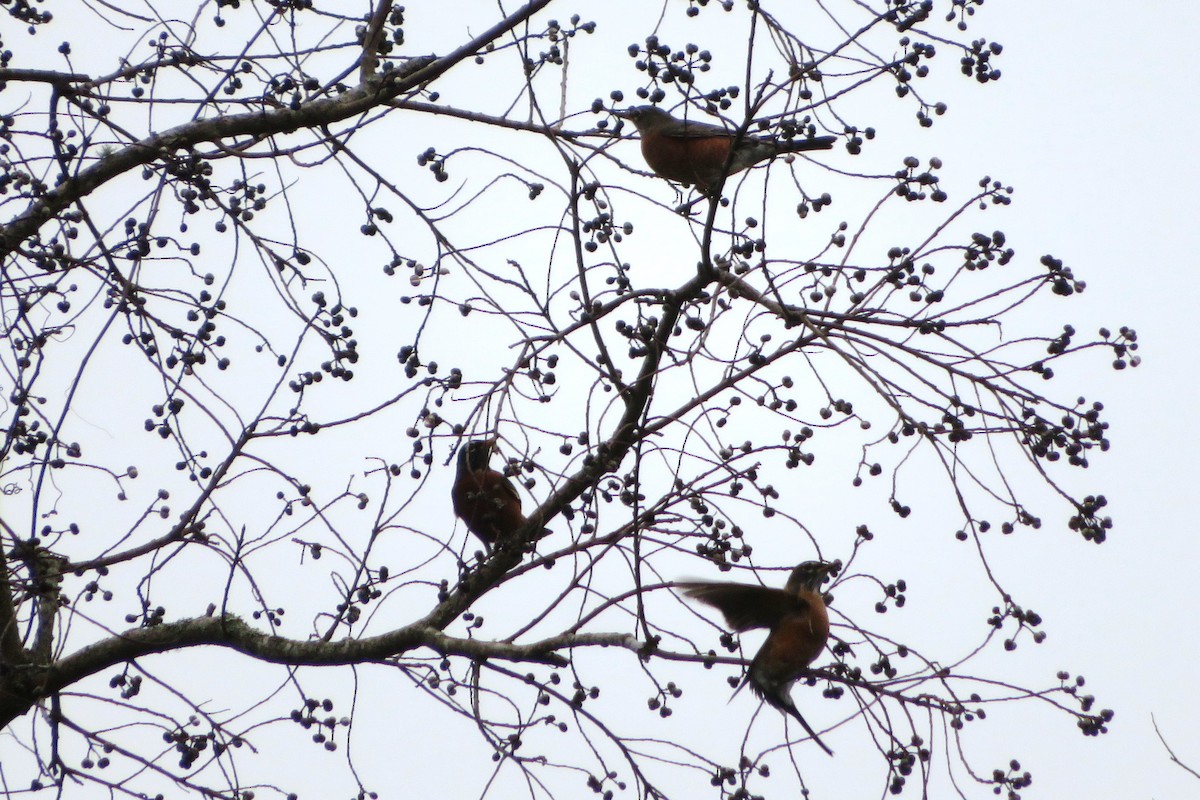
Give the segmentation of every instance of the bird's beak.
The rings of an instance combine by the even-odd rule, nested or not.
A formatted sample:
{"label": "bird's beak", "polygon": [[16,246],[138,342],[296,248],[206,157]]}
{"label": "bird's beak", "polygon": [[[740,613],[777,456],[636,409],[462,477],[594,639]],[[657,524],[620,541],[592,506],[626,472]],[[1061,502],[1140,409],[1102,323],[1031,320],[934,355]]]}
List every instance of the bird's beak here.
{"label": "bird's beak", "polygon": [[611,109],[610,112],[612,115],[622,119],[630,119],[630,114],[627,110],[617,109]]}

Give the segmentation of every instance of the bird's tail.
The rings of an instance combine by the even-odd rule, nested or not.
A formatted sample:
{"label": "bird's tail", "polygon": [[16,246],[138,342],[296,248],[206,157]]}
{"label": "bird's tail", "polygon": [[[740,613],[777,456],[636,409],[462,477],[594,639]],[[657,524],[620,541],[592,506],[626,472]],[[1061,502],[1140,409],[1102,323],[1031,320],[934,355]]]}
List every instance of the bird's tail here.
{"label": "bird's tail", "polygon": [[[531,541],[537,541],[550,535],[554,532],[547,528],[542,528],[530,534]],[[517,525],[515,529],[519,529],[525,526],[531,522],[531,517],[522,517],[519,525]]]}
{"label": "bird's tail", "polygon": [[[516,531],[527,524],[528,520],[524,520],[516,528],[505,536],[499,538],[490,549],[497,549],[502,547],[506,549],[511,549],[516,541]],[[538,541],[552,534],[552,530],[543,528],[534,532],[529,536],[528,540],[524,540],[523,549],[527,552],[534,551]]]}
{"label": "bird's tail", "polygon": [[732,702],[733,698],[736,697],[745,686],[750,683],[750,672],[748,669],[747,671],[731,695],[728,702]]}
{"label": "bird's tail", "polygon": [[790,700],[785,704],[779,704],[778,707],[785,712],[796,719],[811,738],[823,750],[829,755],[833,756],[833,752],[820,738],[814,729],[807,722],[795,706]]}
{"label": "bird's tail", "polygon": [[547,528],[543,528],[539,531],[537,531],[532,534],[531,538],[533,541],[537,541],[550,535],[552,535],[553,531]]}
{"label": "bird's tail", "polygon": [[784,688],[778,694],[763,691],[752,684],[755,691],[762,699],[771,705],[796,719],[815,743],[830,756],[834,755],[833,751],[821,740],[816,731],[812,728],[799,711]]}
{"label": "bird's tail", "polygon": [[816,150],[828,150],[833,148],[837,140],[836,136],[822,136],[820,137],[798,138],[787,140],[778,140],[779,152],[783,153],[790,152],[800,152]]}

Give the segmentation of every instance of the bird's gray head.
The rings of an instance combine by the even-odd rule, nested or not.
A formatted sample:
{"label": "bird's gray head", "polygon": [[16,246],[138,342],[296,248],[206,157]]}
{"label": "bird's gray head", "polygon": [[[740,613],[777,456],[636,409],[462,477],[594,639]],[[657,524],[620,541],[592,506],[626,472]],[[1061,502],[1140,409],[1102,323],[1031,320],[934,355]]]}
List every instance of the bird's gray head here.
{"label": "bird's gray head", "polygon": [[803,590],[819,592],[821,586],[829,575],[840,569],[840,562],[806,561],[797,566],[790,575],[785,588],[790,591],[795,592]]}
{"label": "bird's gray head", "polygon": [[617,117],[631,121],[640,132],[672,123],[676,120],[670,114],[659,107],[650,105],[643,105],[621,110],[613,110],[613,114]]}
{"label": "bird's gray head", "polygon": [[457,454],[458,468],[459,472],[484,470],[488,468],[490,458],[496,443],[496,437],[486,439],[470,441],[460,447]]}

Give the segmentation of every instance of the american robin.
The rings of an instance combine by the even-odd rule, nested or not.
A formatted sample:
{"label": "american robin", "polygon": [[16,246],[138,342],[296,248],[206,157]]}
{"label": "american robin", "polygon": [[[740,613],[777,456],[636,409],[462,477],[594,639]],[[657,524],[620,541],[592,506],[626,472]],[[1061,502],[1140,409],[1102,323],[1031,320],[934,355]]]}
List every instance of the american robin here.
{"label": "american robin", "polygon": [[676,582],[676,586],[687,596],[713,606],[722,612],[729,626],[739,633],[755,628],[769,628],[769,634],[753,659],[739,689],[746,684],[764,701],[795,718],[818,745],[831,756],[833,752],[821,740],[797,709],[789,693],[790,686],[807,671],[808,666],[823,652],[829,633],[829,619],[820,588],[835,564],[809,560],[794,568],[783,589],[727,582]]}
{"label": "american robin", "polygon": [[[469,530],[489,546],[507,540],[527,521],[521,511],[521,499],[514,484],[501,473],[491,468],[489,462],[497,440],[494,438],[470,441],[460,447],[457,456],[457,473],[451,492],[454,511],[464,522]],[[543,530],[536,538],[546,535],[550,531]]]}
{"label": "american robin", "polygon": [[646,162],[655,173],[664,178],[694,185],[705,195],[726,175],[731,175],[783,153],[832,149],[837,137],[830,136],[787,139],[763,138],[744,134],[739,140],[734,130],[697,121],[677,119],[659,107],[646,105],[613,111],[614,115],[632,121],[641,136],[641,150]]}

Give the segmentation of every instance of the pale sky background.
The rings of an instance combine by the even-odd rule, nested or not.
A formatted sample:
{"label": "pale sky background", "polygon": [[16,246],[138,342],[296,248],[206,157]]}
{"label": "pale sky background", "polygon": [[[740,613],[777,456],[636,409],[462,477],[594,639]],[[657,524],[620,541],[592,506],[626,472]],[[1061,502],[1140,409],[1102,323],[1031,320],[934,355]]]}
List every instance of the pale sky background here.
{"label": "pale sky background", "polygon": [[[1058,2],[1050,3],[987,3],[979,29],[1005,45],[1002,80],[985,91],[966,93],[953,110],[992,109],[996,123],[973,126],[973,114],[954,115],[937,134],[962,123],[962,154],[974,152],[980,163],[1018,189],[1004,226],[1011,235],[1064,259],[1090,286],[1067,316],[1081,330],[1108,320],[1136,328],[1144,361],[1134,372],[1102,371],[1087,377],[1093,395],[1104,400],[1113,425],[1111,454],[1094,459],[1090,471],[1109,498],[1117,529],[1100,548],[1047,535],[1021,555],[1051,635],[1045,645],[1065,662],[1087,663],[1088,688],[1118,713],[1109,734],[1095,739],[1059,734],[1038,749],[1048,768],[1039,771],[1028,797],[1150,798],[1164,800],[1200,797],[1200,782],[1168,761],[1151,728],[1151,713],[1179,757],[1195,769],[1200,759],[1200,740],[1194,722],[1200,712],[1200,695],[1191,684],[1190,667],[1200,655],[1194,568],[1200,560],[1200,544],[1190,498],[1199,474],[1195,459],[1200,443],[1198,364],[1193,322],[1200,291],[1200,220],[1186,199],[1200,182],[1200,163],[1192,140],[1200,123],[1200,92],[1188,77],[1190,42],[1200,28],[1200,6],[1189,2],[1149,2],[1132,9],[1114,3]],[[1027,731],[1020,737],[1050,734],[1049,729]]]}
{"label": "pale sky background", "polygon": [[[987,173],[1017,188],[1012,206],[981,218],[980,229],[1002,228],[1022,257],[1033,261],[1044,252],[1062,258],[1089,287],[1082,297],[1048,309],[1054,323],[1070,322],[1082,331],[1129,324],[1139,333],[1141,367],[1116,373],[1095,356],[1060,368],[1059,384],[1079,387],[1106,404],[1114,448],[1069,483],[1106,492],[1116,527],[1105,544],[1097,547],[1064,530],[1059,513],[1040,532],[1022,531],[989,553],[1015,591],[1046,619],[1047,643],[1023,646],[1020,668],[1042,686],[1057,668],[1083,672],[1099,706],[1117,710],[1110,734],[1092,739],[1081,736],[1066,718],[1025,703],[1008,705],[973,738],[983,750],[1022,755],[1036,779],[1026,798],[1185,800],[1200,796],[1200,781],[1170,763],[1151,726],[1151,713],[1180,758],[1200,770],[1200,699],[1189,669],[1200,657],[1192,569],[1200,560],[1200,541],[1190,503],[1200,442],[1200,388],[1195,379],[1194,306],[1200,293],[1200,220],[1185,204],[1184,193],[1200,185],[1200,164],[1192,140],[1200,126],[1200,92],[1195,88],[1191,50],[1200,27],[1200,6],[1192,2],[1151,0],[1138,6],[1070,0],[1041,3],[991,1],[976,16],[969,34],[1003,42],[1002,80],[984,88],[962,79],[934,98],[948,100],[951,111],[927,132],[912,124],[894,128],[895,144],[874,148],[880,155],[940,156],[948,178],[968,184]],[[397,708],[395,674],[361,669],[359,732],[352,742],[374,788],[390,788],[392,796],[476,797],[482,790],[487,756],[473,740],[464,743],[463,768],[449,764],[442,730],[425,737],[424,726],[442,723],[425,699]],[[810,746],[796,748],[816,798],[877,796],[879,759],[852,722],[827,738],[839,755],[830,761]],[[623,45],[642,39],[657,18],[654,4],[622,0],[590,9],[603,26],[629,25],[630,34],[613,35],[612,74],[580,74],[572,79],[569,111],[583,112],[593,97],[621,87],[630,99],[642,76],[631,69]],[[409,2],[411,54],[446,51],[496,14],[494,4]],[[723,689],[708,706],[693,696],[679,706],[680,727],[708,724],[730,709]],[[194,677],[241,675],[242,657],[212,653]],[[408,164],[426,141],[410,137],[393,115],[384,132],[395,136],[398,158]],[[665,201],[670,194],[650,179],[626,175],[624,184]],[[588,3],[553,7],[544,16],[589,15]],[[445,78],[447,97],[473,67],[466,62]],[[641,167],[635,145],[626,141],[613,149],[620,158]],[[634,729],[648,715],[639,694],[628,715]],[[911,604],[936,610],[944,598],[917,594]],[[934,66],[950,72],[957,57],[945,48]],[[759,719],[758,738],[778,734],[777,722]],[[914,574],[928,566],[913,547]],[[353,452],[350,469],[362,469],[361,452]],[[573,127],[583,128],[594,118],[584,114]],[[754,704],[739,695],[737,712]],[[1004,676],[1003,659],[988,674]],[[933,797],[953,796],[943,783]],[[805,688],[795,690],[803,709]],[[987,793],[970,786],[968,797]]]}

